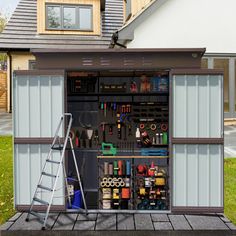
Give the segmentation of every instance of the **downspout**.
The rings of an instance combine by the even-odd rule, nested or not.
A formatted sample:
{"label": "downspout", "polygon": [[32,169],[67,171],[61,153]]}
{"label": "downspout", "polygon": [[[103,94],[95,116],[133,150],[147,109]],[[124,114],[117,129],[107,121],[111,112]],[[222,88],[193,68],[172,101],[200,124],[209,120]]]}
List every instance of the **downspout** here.
{"label": "downspout", "polygon": [[118,31],[114,33],[113,33],[112,37],[111,48],[114,48],[115,46],[116,45],[123,48],[127,48],[125,45],[118,43],[119,38]]}
{"label": "downspout", "polygon": [[8,50],[7,54],[9,58],[9,82],[10,96],[9,100],[10,102],[9,113],[12,113],[12,56],[10,52]]}

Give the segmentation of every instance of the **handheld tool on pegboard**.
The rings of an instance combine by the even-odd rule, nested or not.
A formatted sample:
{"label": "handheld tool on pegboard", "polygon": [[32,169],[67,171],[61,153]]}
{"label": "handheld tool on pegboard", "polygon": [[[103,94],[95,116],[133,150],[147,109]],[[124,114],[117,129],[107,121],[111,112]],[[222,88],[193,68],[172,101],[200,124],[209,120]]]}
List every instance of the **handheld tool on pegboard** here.
{"label": "handheld tool on pegboard", "polygon": [[99,143],[99,134],[97,128],[94,132],[94,143],[97,147]]}
{"label": "handheld tool on pegboard", "polygon": [[79,149],[80,145],[80,134],[78,129],[76,132],[75,139],[75,143],[76,147],[78,147]]}
{"label": "handheld tool on pegboard", "polygon": [[93,130],[91,129],[87,129],[87,136],[89,140],[89,146],[91,149],[92,145],[92,142]]}
{"label": "handheld tool on pegboard", "polygon": [[102,138],[103,142],[106,142],[106,135],[105,128],[108,123],[104,122],[103,121],[100,125],[102,130]]}
{"label": "handheld tool on pegboard", "polygon": [[107,113],[107,103],[105,101],[104,106],[104,117],[106,117]]}
{"label": "handheld tool on pegboard", "polygon": [[102,145],[101,150],[103,155],[116,155],[117,151],[117,150],[112,143],[107,143],[103,142]]}

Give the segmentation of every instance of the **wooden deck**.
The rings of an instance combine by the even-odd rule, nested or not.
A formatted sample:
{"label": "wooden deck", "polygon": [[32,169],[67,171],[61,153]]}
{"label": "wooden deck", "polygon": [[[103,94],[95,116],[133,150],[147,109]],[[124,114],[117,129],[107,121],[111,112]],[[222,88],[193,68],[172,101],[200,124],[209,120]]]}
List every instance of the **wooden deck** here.
{"label": "wooden deck", "polygon": [[[71,235],[75,235],[72,233],[80,231],[80,235],[86,232],[88,233],[84,235],[95,235],[97,231],[99,235],[107,236],[110,230],[113,236],[116,232],[135,232],[136,236],[140,234],[139,232],[146,231],[144,235],[151,235],[157,231],[165,233],[161,235],[185,235],[185,232],[189,232],[186,235],[194,234],[194,235],[202,235],[200,234],[195,234],[200,231],[203,232],[207,229],[209,235],[232,235],[236,235],[236,226],[231,223],[224,215],[213,214],[209,215],[183,215],[161,214],[90,214],[86,215],[74,213],[61,213],[57,214],[51,214],[48,220],[48,227],[46,231],[41,231],[40,235],[49,235],[49,231],[54,236],[54,232],[63,231],[64,233],[68,231]],[[25,222],[26,213],[18,213],[11,218],[8,222],[1,226],[1,231],[0,235],[36,235],[37,230],[41,230],[42,224],[32,216],[30,222]]]}

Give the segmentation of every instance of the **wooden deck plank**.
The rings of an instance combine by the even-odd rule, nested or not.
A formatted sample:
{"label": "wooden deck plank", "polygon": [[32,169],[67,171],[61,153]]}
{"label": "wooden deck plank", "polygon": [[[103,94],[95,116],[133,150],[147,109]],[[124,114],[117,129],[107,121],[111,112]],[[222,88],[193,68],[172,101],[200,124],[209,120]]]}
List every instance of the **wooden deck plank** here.
{"label": "wooden deck plank", "polygon": [[[0,225],[0,231],[4,231],[9,229],[14,223],[15,222],[11,222],[9,221],[7,222],[2,225]],[[0,234],[1,236],[1,232]]]}
{"label": "wooden deck plank", "polygon": [[52,230],[72,230],[74,226],[77,216],[77,214],[75,213],[67,214],[61,213],[58,218],[55,224],[54,225]]}
{"label": "wooden deck plank", "polygon": [[135,223],[136,230],[154,230],[154,229],[152,221],[151,216],[150,214],[136,214],[134,215]]}
{"label": "wooden deck plank", "polygon": [[133,214],[118,214],[117,217],[117,230],[135,230],[134,222],[134,218]]}
{"label": "wooden deck plank", "polygon": [[193,229],[191,227],[183,215],[169,215],[169,218],[174,229],[177,230],[189,230]]}
{"label": "wooden deck plank", "polygon": [[116,230],[116,214],[98,214],[96,225],[96,230]]}
{"label": "wooden deck plank", "polygon": [[151,213],[152,221],[157,222],[169,222],[169,218],[168,218],[167,214],[152,214]]}
{"label": "wooden deck plank", "polygon": [[83,214],[79,214],[77,220],[78,221],[96,221],[97,219],[97,214],[87,214],[89,215]]}
{"label": "wooden deck plank", "polygon": [[11,222],[15,222],[22,214],[23,213],[19,212],[17,213],[8,220],[9,221]]}
{"label": "wooden deck plank", "polygon": [[95,228],[96,221],[76,221],[74,228],[74,230],[84,230],[93,231]]}
{"label": "wooden deck plank", "polygon": [[[41,230],[42,226],[42,223],[35,217],[31,215],[30,218],[29,222],[27,222],[25,221],[27,214],[28,213],[23,213],[17,220],[10,228],[9,230]],[[51,228],[55,222],[58,216],[58,214],[50,214],[48,218],[47,224],[47,228]]]}

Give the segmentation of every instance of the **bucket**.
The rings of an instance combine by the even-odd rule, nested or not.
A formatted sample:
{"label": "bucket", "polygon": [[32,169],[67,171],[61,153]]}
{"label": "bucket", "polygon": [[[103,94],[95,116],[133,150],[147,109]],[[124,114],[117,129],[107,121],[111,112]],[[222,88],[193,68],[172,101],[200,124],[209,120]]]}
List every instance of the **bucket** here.
{"label": "bucket", "polygon": [[78,190],[74,192],[74,198],[72,202],[72,209],[77,209],[82,208],[82,197],[81,192],[82,191]]}

